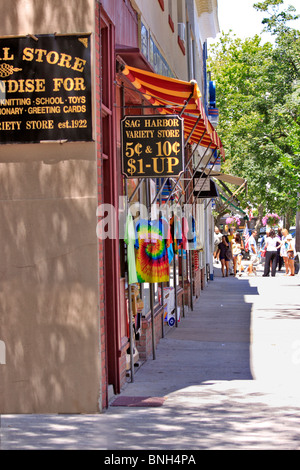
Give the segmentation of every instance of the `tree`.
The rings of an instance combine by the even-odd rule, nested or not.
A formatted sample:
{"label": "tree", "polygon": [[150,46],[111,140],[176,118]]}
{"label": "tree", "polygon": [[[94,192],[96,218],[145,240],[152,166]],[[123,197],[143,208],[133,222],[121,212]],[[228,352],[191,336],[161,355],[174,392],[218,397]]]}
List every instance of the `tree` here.
{"label": "tree", "polygon": [[300,118],[299,114],[300,104],[300,45],[299,32],[287,27],[287,22],[295,17],[293,8],[286,12],[277,10],[283,0],[267,0],[255,5],[256,9],[269,12],[269,17],[263,21],[266,29],[276,36],[275,44],[268,43],[262,44],[258,35],[243,41],[230,33],[222,35],[218,43],[210,49],[209,64],[212,76],[217,84],[217,99],[220,115],[218,130],[226,151],[226,162],[223,170],[248,179],[248,194],[241,198],[242,207],[246,207],[250,201],[262,216],[265,210],[276,211],[290,220],[296,214],[298,184],[300,173]]}

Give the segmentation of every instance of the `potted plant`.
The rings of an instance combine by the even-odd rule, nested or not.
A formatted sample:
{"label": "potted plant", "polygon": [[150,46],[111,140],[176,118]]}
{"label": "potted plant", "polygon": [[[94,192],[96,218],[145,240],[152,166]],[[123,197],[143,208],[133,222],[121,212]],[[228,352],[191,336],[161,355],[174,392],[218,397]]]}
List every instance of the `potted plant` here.
{"label": "potted plant", "polygon": [[227,224],[229,228],[238,228],[236,227],[240,225],[240,218],[237,216],[233,216],[226,218],[226,224]]}
{"label": "potted plant", "polygon": [[280,217],[275,213],[268,213],[263,217],[262,222],[264,226],[267,226],[272,227],[276,225],[278,225],[279,221],[280,221]]}

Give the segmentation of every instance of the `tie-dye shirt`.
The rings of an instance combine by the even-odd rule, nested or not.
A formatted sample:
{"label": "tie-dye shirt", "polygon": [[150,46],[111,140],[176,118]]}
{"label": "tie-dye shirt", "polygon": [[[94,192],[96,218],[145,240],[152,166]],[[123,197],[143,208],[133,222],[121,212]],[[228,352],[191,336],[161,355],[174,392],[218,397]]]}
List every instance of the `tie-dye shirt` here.
{"label": "tie-dye shirt", "polygon": [[161,220],[147,221],[149,220],[141,220],[137,223],[136,230],[137,235],[136,252],[136,267],[138,282],[142,283],[146,283],[169,282],[169,262],[167,246],[168,242],[168,235],[164,229],[164,225]]}

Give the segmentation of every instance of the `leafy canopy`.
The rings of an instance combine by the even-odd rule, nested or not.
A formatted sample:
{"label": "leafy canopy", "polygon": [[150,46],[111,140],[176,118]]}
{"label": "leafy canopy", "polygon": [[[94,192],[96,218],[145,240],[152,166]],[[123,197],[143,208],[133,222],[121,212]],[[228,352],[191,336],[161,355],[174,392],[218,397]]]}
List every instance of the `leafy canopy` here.
{"label": "leafy canopy", "polygon": [[249,203],[255,207],[263,207],[265,211],[277,212],[290,217],[295,215],[297,204],[297,193],[299,189],[300,164],[300,32],[287,26],[288,22],[296,18],[295,7],[290,7],[285,11],[280,8],[284,0],[266,0],[253,5],[256,9],[267,13],[268,17],[263,20],[264,30],[272,33],[275,37],[275,43],[262,43],[259,35],[243,40],[233,35],[231,30],[228,34],[223,33],[217,44],[211,46],[208,62],[212,77],[216,81],[219,116],[218,132],[225,148],[226,161],[223,167],[224,171],[246,178],[248,182],[248,193],[240,199],[245,208]]}

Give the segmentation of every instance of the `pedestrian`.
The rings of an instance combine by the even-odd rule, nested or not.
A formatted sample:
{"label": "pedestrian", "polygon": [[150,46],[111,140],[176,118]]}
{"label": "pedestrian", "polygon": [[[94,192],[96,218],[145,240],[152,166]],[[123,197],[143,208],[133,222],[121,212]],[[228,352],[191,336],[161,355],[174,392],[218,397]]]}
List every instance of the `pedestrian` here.
{"label": "pedestrian", "polygon": [[295,242],[291,234],[288,234],[286,238],[287,244],[287,255],[289,270],[289,276],[294,276],[295,274],[295,260],[294,262],[295,256]]}
{"label": "pedestrian", "polygon": [[265,246],[266,240],[269,235],[270,230],[268,227],[266,230],[266,234],[262,237],[260,245],[262,252],[265,248]]}
{"label": "pedestrian", "polygon": [[242,263],[241,265],[242,259],[242,250],[244,249],[244,245],[240,235],[237,231],[234,238],[231,243],[231,247],[233,259],[234,274],[236,277],[237,269],[238,267],[238,273],[240,277],[242,274]]}
{"label": "pedestrian", "polygon": [[268,277],[270,273],[270,267],[272,267],[271,269],[271,273],[272,277],[275,277],[276,271],[277,255],[277,251],[280,247],[281,246],[281,242],[280,240],[273,229],[271,229],[265,243],[266,253],[266,257],[263,277]]}
{"label": "pedestrian", "polygon": [[289,265],[287,251],[288,244],[287,240],[287,236],[289,235],[288,229],[284,228],[282,230],[282,237],[281,241],[280,254],[283,259],[284,264],[285,268],[285,275],[288,275],[289,273]]}
{"label": "pedestrian", "polygon": [[229,271],[229,262],[231,258],[231,254],[230,245],[229,241],[226,235],[222,235],[222,241],[219,243],[218,248],[217,257],[218,255],[221,262],[221,264],[222,276],[225,277],[225,268],[226,270],[226,277],[228,277]]}
{"label": "pedestrian", "polygon": [[256,274],[256,268],[255,266],[258,262],[258,256],[256,238],[257,234],[257,230],[254,229],[251,234],[250,238],[249,239],[249,243],[250,261],[247,269],[247,273],[250,275]]}
{"label": "pedestrian", "polygon": [[[232,227],[230,227],[227,236],[230,246],[230,251],[231,249],[232,240],[234,239],[236,231],[236,229]],[[234,269],[232,253],[230,258],[229,265],[229,273],[230,275],[234,275]]]}
{"label": "pedestrian", "polygon": [[213,256],[216,262],[218,262],[219,261],[217,256],[218,250],[218,246],[219,244],[222,240],[222,234],[217,226],[215,227],[214,236],[214,251]]}
{"label": "pedestrian", "polygon": [[[281,253],[281,249],[277,250],[277,261],[278,271],[281,271],[282,266],[284,265],[284,261],[282,256]],[[277,231],[277,235],[280,240],[281,242],[283,237],[282,229],[279,227]]]}

